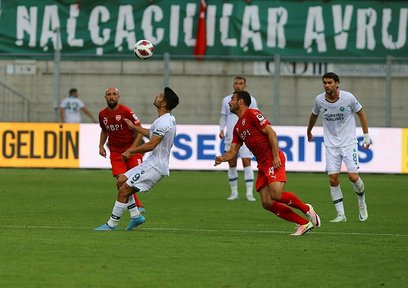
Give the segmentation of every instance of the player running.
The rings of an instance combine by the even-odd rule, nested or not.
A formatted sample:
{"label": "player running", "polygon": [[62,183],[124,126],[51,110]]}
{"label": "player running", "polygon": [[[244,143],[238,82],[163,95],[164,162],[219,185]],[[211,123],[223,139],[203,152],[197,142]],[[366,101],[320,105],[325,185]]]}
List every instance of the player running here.
{"label": "player running", "polygon": [[[285,159],[283,152],[279,150],[276,134],[269,122],[258,109],[249,109],[251,102],[251,97],[247,91],[235,91],[229,103],[231,112],[237,114],[239,118],[234,128],[231,149],[222,155],[215,158],[215,166],[227,161],[236,156],[243,143],[249,148],[256,158],[258,165],[258,174],[256,182],[256,189],[260,194],[263,208],[286,220],[297,224],[297,228],[293,236],[300,236],[321,225],[319,217],[310,204],[305,204],[292,192],[284,191],[284,186],[286,182]],[[290,207],[294,207],[304,213],[307,219],[302,217],[293,211]]]}

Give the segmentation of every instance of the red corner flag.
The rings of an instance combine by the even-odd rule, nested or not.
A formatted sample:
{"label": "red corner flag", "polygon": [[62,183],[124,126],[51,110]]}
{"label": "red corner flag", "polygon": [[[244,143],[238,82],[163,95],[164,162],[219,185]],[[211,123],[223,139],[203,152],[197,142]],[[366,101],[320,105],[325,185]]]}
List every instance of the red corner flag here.
{"label": "red corner flag", "polygon": [[205,55],[206,51],[207,42],[206,39],[206,5],[205,0],[200,0],[200,4],[199,15],[198,25],[196,37],[196,42],[194,51],[194,55],[201,56]]}

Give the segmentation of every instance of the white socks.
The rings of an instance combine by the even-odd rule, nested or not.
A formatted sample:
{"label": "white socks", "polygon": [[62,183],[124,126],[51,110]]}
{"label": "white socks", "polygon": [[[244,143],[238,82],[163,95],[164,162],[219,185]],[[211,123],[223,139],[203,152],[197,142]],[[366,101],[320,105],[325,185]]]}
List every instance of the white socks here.
{"label": "white socks", "polygon": [[362,181],[360,177],[354,184],[352,181],[352,185],[356,193],[359,205],[365,203],[365,189],[363,181]]}
{"label": "white socks", "polygon": [[233,168],[229,168],[228,173],[229,184],[230,186],[231,191],[231,195],[238,195],[238,175],[237,168],[235,167]]}
{"label": "white socks", "polygon": [[330,187],[331,195],[332,200],[334,204],[338,215],[342,215],[343,216],[345,215],[344,210],[343,199],[343,195],[339,184],[338,186],[332,187]]}
{"label": "white socks", "polygon": [[246,166],[248,167],[244,167],[244,176],[246,187],[246,196],[252,196],[253,194],[254,175],[254,173],[251,166]]}
{"label": "white socks", "polygon": [[115,227],[117,226],[119,221],[127,207],[127,203],[123,203],[116,201],[112,211],[112,214],[110,218],[107,223],[110,227]]}
{"label": "white socks", "polygon": [[132,218],[135,218],[139,216],[140,214],[137,208],[133,195],[132,195],[128,197],[130,198],[129,199],[127,204],[127,208],[130,214],[131,219]]}

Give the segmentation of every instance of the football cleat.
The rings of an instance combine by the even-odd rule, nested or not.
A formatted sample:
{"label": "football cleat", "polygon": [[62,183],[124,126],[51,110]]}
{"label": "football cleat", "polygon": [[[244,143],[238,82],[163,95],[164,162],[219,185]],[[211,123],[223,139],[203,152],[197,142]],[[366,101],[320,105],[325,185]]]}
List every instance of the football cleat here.
{"label": "football cleat", "polygon": [[295,233],[289,235],[296,236],[300,236],[305,234],[313,229],[314,227],[313,223],[309,221],[307,224],[301,225],[297,225],[297,229],[296,229]]}
{"label": "football cleat", "polygon": [[252,202],[256,201],[256,200],[253,195],[247,195],[246,198],[247,196],[247,200]]}
{"label": "football cleat", "polygon": [[118,227],[117,226],[113,227],[112,227],[105,223],[105,224],[102,225],[97,227],[98,228],[93,229],[96,231],[114,231],[118,229]]}
{"label": "football cleat", "polygon": [[138,210],[140,214],[144,214],[146,212],[145,208],[141,206],[142,207],[137,207]]}
{"label": "football cleat", "polygon": [[145,222],[145,217],[140,214],[138,217],[132,218],[130,220],[128,224],[128,225],[125,230],[129,231],[142,224]]}
{"label": "football cleat", "polygon": [[359,206],[359,220],[362,221],[362,222],[367,220],[368,219],[368,215],[367,206],[365,202],[360,205]]}
{"label": "football cleat", "polygon": [[228,200],[235,200],[239,199],[238,195],[231,194],[227,199]]}
{"label": "football cleat", "polygon": [[307,216],[314,226],[319,227],[321,226],[321,223],[320,218],[316,212],[314,210],[311,204],[305,204],[309,207],[309,211],[306,213],[306,217]]}
{"label": "football cleat", "polygon": [[342,222],[346,222],[347,220],[345,215],[343,214],[338,214],[337,217],[331,220],[330,221],[330,222],[335,223]]}

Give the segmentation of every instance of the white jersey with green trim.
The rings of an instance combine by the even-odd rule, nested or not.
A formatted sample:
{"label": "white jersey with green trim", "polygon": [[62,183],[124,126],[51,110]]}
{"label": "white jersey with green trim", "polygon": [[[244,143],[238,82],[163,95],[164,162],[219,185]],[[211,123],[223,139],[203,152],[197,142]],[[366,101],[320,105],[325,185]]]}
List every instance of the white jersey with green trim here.
{"label": "white jersey with green trim", "polygon": [[161,142],[151,151],[144,163],[149,165],[153,167],[159,171],[161,175],[169,176],[169,160],[171,151],[174,141],[176,134],[176,119],[171,113],[167,113],[157,118],[150,127],[149,138],[153,136],[157,136],[162,138]]}
{"label": "white jersey with green trim", "polygon": [[324,132],[324,144],[328,147],[341,147],[357,143],[356,132],[355,114],[362,109],[362,105],[357,100],[354,95],[347,91],[339,90],[339,98],[336,102],[332,103],[326,100],[325,95],[327,93],[323,93],[317,96],[315,102],[312,112],[315,115],[320,115],[322,116]]}

